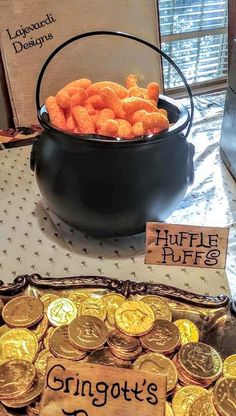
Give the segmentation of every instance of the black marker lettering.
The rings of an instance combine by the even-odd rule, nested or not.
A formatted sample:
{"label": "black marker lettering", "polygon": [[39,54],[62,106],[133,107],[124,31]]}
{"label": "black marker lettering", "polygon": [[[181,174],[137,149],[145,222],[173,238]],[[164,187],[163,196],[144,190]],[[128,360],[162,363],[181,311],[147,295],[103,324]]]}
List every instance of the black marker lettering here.
{"label": "black marker lettering", "polygon": [[135,399],[139,401],[143,401],[145,399],[138,397],[138,396],[143,393],[143,389],[139,390],[141,389],[138,389],[138,384],[136,381],[135,386],[133,389],[131,387],[131,392],[133,392],[135,396]]}
{"label": "black marker lettering", "polygon": [[124,387],[121,388],[121,392],[122,390],[124,394],[124,399],[127,401],[131,401],[131,399],[128,395],[128,394],[130,391],[130,389],[128,387],[128,383],[126,380],[124,383]]}
{"label": "black marker lettering", "polygon": [[120,395],[120,385],[119,383],[115,383],[112,385],[111,392],[111,396],[115,399],[119,397]]}
{"label": "black marker lettering", "polygon": [[205,265],[209,266],[213,266],[217,264],[218,264],[218,258],[220,255],[220,251],[217,249],[212,249],[211,251],[210,249],[206,255],[206,260],[204,262]]}
{"label": "black marker lettering", "polygon": [[92,386],[91,382],[87,380],[83,380],[82,383],[82,387],[81,389],[82,393],[81,391],[81,396],[86,396],[85,389],[86,384],[88,385],[89,391],[88,389],[88,394],[90,397],[94,397],[94,394],[92,392]]}
{"label": "black marker lettering", "polygon": [[59,364],[56,364],[50,369],[47,375],[46,384],[46,388],[48,388],[54,391],[58,391],[64,388],[64,385],[63,380],[54,376],[53,379],[53,383],[59,383],[59,386],[55,387],[57,386],[53,387],[50,383],[49,385],[49,378],[51,375],[52,372],[53,374],[54,369],[58,369],[59,368],[65,371],[65,367]]}
{"label": "black marker lettering", "polygon": [[151,383],[147,386],[147,390],[151,397],[147,397],[147,399],[146,399],[150,404],[155,405],[158,403],[158,399],[156,395],[156,394],[153,393],[158,391],[158,388],[156,384],[152,383]]}
{"label": "black marker lettering", "polygon": [[93,405],[97,407],[102,407],[106,405],[107,401],[107,392],[109,388],[109,386],[104,382],[99,382],[96,384],[96,388],[97,392],[103,394],[103,399],[100,403],[99,400],[101,399],[94,398],[92,402]]}
{"label": "black marker lettering", "polygon": [[165,236],[166,237],[160,237],[161,230],[156,229],[158,230],[156,230],[157,233],[157,237],[155,245],[159,245],[160,240],[161,241],[165,241],[165,244],[162,246],[165,246],[163,247],[168,246],[168,230],[164,230]]}

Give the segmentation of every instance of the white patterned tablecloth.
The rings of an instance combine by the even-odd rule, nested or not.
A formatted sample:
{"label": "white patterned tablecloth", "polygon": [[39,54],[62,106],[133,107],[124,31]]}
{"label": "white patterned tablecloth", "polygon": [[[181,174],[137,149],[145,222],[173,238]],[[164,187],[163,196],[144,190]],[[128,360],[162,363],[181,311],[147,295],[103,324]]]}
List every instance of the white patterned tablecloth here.
{"label": "white patterned tablecloth", "polygon": [[168,218],[168,222],[173,223],[212,226],[231,226],[226,273],[228,277],[228,281],[224,272],[220,270],[144,265],[144,248],[145,234],[130,237],[105,240],[97,240],[69,227],[51,213],[40,196],[34,176],[29,167],[30,146],[0,150],[0,278],[5,282],[11,282],[18,274],[28,274],[36,272],[47,277],[71,276],[76,275],[101,275],[124,279],[164,283],[204,294],[229,293],[229,286],[233,296],[236,297],[235,267],[236,263],[236,184],[220,160],[219,151],[219,144],[224,96],[217,94],[210,97],[195,98],[197,110],[190,140],[196,147],[194,184],[189,190],[180,207]]}

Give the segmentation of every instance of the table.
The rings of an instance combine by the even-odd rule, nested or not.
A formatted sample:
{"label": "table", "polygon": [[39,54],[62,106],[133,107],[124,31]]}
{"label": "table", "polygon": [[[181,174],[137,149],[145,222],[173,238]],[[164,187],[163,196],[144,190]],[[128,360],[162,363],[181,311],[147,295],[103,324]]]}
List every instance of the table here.
{"label": "table", "polygon": [[40,196],[34,176],[29,167],[29,161],[31,146],[22,146],[0,151],[0,278],[5,282],[11,282],[17,275],[36,273],[49,277],[84,275],[93,275],[110,276],[115,278],[164,283],[200,293],[214,295],[231,292],[232,296],[236,297],[236,283],[234,279],[236,260],[236,184],[220,160],[219,151],[219,144],[224,98],[224,94],[217,94],[195,98],[196,110],[194,124],[190,140],[196,146],[195,167],[195,180],[179,208],[168,218],[167,222],[211,226],[231,226],[226,270],[228,281],[224,272],[220,270],[144,265],[144,248],[145,234],[122,238],[97,240],[66,225],[51,212]]}

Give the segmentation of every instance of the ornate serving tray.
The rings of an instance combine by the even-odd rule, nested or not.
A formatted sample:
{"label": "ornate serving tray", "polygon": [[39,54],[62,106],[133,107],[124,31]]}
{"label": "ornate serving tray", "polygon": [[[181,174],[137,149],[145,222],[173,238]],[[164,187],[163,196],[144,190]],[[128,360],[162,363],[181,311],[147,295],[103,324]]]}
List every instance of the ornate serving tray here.
{"label": "ornate serving tray", "polygon": [[[173,315],[173,321],[180,319],[187,319],[196,324],[199,330],[200,338],[200,342],[210,345],[218,352],[223,360],[236,353],[236,307],[234,302],[227,295],[211,296],[205,296],[182,290],[175,287],[161,284],[149,283],[143,283],[127,280],[118,280],[107,277],[95,276],[80,276],[60,278],[44,278],[37,274],[18,276],[12,283],[6,284],[0,281],[0,299],[4,304],[17,296],[24,295],[34,296],[40,298],[46,294],[55,294],[61,298],[68,297],[72,294],[84,292],[96,298],[101,298],[105,295],[112,292],[133,300],[140,300],[143,296],[150,295],[156,295],[164,300],[168,303]],[[1,413],[1,405],[0,407],[0,415],[4,415],[27,414],[25,409],[19,410],[14,414],[15,410],[9,408],[8,413]],[[30,415],[35,413],[27,413]]]}

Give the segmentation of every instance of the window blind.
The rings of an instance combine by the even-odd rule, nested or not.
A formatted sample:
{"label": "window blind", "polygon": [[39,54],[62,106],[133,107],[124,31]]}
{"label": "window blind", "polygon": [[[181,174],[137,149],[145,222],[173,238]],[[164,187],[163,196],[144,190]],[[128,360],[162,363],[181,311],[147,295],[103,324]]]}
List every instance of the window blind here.
{"label": "window blind", "polygon": [[[221,82],[225,83],[227,75],[228,53],[227,26],[227,20],[228,4],[227,0],[159,0],[160,29],[161,33],[162,49],[176,62],[187,78],[189,84],[200,86],[207,85],[209,89],[212,84]],[[177,88],[183,84],[175,70],[163,59],[163,65],[165,88],[170,89]]]}

